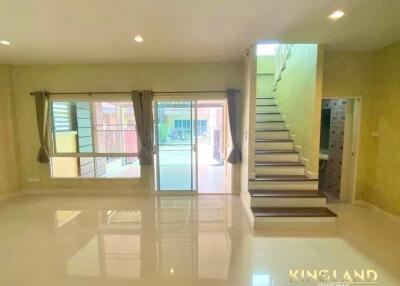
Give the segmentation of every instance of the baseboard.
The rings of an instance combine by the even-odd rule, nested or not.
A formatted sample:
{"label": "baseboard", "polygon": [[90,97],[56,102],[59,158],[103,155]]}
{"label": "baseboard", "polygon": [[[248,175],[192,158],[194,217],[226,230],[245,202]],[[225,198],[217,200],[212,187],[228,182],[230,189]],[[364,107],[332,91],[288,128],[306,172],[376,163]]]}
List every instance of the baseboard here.
{"label": "baseboard", "polygon": [[300,156],[300,159],[299,159],[302,164],[307,168],[309,160],[307,158],[303,157]]}
{"label": "baseboard", "polygon": [[313,172],[306,170],[306,176],[311,179],[318,179],[319,177],[319,173],[317,172]]}
{"label": "baseboard", "polygon": [[252,212],[251,207],[250,208],[251,201],[247,202],[246,199],[249,200],[251,200],[250,195],[249,193],[245,191],[246,192],[241,192],[240,197],[243,205],[245,209],[247,215],[249,219],[249,221],[252,227],[254,227],[254,216]]}
{"label": "baseboard", "polygon": [[1,202],[11,199],[24,195],[20,192],[12,192],[14,193],[10,193],[0,194],[0,202]]}
{"label": "baseboard", "polygon": [[400,217],[389,212],[369,202],[362,200],[354,200],[353,204],[361,206],[380,214],[386,217],[396,223],[400,224]]}

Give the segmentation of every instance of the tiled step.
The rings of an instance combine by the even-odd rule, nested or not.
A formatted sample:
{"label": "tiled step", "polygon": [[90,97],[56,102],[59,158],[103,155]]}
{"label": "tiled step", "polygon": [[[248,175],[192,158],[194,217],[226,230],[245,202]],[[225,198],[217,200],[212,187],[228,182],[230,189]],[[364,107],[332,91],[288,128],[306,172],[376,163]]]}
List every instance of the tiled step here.
{"label": "tiled step", "polygon": [[255,132],[255,136],[256,140],[259,139],[285,139],[285,140],[289,139],[289,131],[284,129],[279,130],[269,129],[256,129]]}
{"label": "tiled step", "polygon": [[311,179],[305,176],[295,175],[287,176],[289,175],[275,175],[273,176],[257,176],[253,179],[249,179],[248,186],[249,184],[249,189],[254,190],[312,190],[318,190],[318,179]]}
{"label": "tiled step", "polygon": [[251,209],[253,213],[254,219],[254,226],[257,227],[262,225],[262,223],[275,222],[335,222],[336,217],[337,215],[325,207],[281,207],[252,207]]}
{"label": "tiled step", "polygon": [[268,161],[264,162],[256,161],[255,164],[255,168],[256,176],[263,175],[305,175],[305,166],[298,162],[272,162]]}
{"label": "tiled step", "polygon": [[249,190],[251,197],[251,207],[326,207],[326,197],[320,194],[316,191],[304,190],[306,191],[292,190]]}
{"label": "tiled step", "polygon": [[273,162],[299,162],[299,153],[293,150],[256,150],[255,153],[254,157],[254,161]]}
{"label": "tiled step", "polygon": [[257,97],[256,100],[256,105],[271,104],[275,104],[275,99],[270,97],[268,98],[263,98]]}
{"label": "tiled step", "polygon": [[269,129],[286,129],[286,125],[284,121],[280,120],[278,121],[262,121],[256,122],[256,129],[262,129],[260,128]]}
{"label": "tiled step", "polygon": [[257,104],[256,107],[256,113],[262,113],[279,112],[278,108],[276,104],[263,104],[261,105]]}
{"label": "tiled step", "polygon": [[293,140],[287,139],[288,140],[276,139],[260,139],[255,141],[255,145],[254,145],[256,150],[291,150],[294,148],[294,144]]}
{"label": "tiled step", "polygon": [[262,113],[256,113],[256,122],[261,121],[277,121],[282,120],[281,114],[278,112],[272,112],[274,113],[269,112],[269,113],[264,112]]}

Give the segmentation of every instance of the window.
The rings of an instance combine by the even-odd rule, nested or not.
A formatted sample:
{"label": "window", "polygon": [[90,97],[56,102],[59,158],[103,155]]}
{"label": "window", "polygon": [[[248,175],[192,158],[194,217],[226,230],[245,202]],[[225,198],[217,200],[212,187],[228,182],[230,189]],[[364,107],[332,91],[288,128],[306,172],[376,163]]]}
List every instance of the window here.
{"label": "window", "polygon": [[207,120],[199,119],[201,120],[197,120],[197,132],[199,136],[206,136],[207,134]]}
{"label": "window", "polygon": [[53,101],[51,105],[51,117],[52,121],[51,128],[51,171],[53,177],[62,177],[111,178],[128,178],[140,176],[140,168],[137,156],[137,139],[136,126],[132,102],[124,101],[115,102],[99,101],[94,102],[82,101],[67,101],[63,102]]}

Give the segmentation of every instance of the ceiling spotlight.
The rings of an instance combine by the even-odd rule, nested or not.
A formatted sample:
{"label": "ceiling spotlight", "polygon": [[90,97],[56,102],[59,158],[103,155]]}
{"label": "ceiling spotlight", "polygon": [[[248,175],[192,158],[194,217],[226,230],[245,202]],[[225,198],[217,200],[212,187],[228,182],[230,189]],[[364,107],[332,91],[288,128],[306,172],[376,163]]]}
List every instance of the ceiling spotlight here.
{"label": "ceiling spotlight", "polygon": [[344,16],[345,13],[344,12],[340,10],[337,10],[335,11],[329,15],[329,18],[335,20],[340,18]]}
{"label": "ceiling spotlight", "polygon": [[143,37],[139,35],[137,35],[136,37],[135,35],[134,41],[140,43],[144,42],[143,41]]}
{"label": "ceiling spotlight", "polygon": [[5,40],[1,40],[0,43],[0,44],[5,45],[10,45],[11,43],[9,41]]}

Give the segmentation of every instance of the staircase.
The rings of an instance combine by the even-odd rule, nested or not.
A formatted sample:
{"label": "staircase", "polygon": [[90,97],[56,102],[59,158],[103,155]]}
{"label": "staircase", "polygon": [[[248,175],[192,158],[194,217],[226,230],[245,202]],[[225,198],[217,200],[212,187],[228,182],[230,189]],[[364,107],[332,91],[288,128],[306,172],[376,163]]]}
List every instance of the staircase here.
{"label": "staircase", "polygon": [[262,98],[256,97],[256,114],[254,162],[255,178],[249,178],[247,199],[251,210],[250,215],[255,227],[270,222],[335,222],[336,215],[326,207],[326,198],[318,192],[318,179],[312,179],[306,176],[305,167],[300,161],[300,156],[294,148],[294,143],[284,122],[273,97]]}

